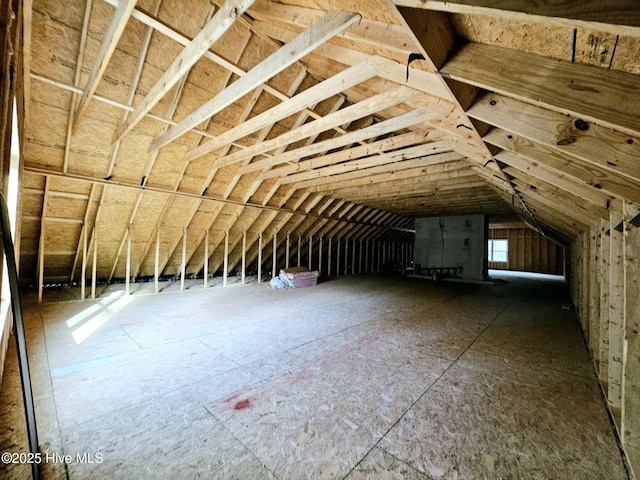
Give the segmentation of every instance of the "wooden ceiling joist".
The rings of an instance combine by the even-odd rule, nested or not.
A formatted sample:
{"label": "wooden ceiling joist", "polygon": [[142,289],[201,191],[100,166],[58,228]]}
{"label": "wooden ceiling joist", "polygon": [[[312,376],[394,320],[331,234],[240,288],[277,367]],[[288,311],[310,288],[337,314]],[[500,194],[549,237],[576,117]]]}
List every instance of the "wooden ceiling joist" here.
{"label": "wooden ceiling joist", "polygon": [[279,73],[306,55],[316,47],[361,18],[359,14],[349,12],[333,11],[289,43],[261,62],[235,82],[188,116],[173,128],[153,141],[149,150],[158,149],[198,125]]}

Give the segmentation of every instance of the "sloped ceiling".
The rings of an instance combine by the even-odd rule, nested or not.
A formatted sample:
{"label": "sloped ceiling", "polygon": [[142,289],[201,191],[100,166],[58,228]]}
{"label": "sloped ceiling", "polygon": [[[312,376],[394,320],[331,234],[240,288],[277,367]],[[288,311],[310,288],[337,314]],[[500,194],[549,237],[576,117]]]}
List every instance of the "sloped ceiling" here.
{"label": "sloped ceiling", "polygon": [[210,273],[222,269],[225,245],[229,252],[229,269],[239,268],[244,242],[250,264],[260,249],[267,259],[274,239],[282,255],[287,236],[292,243],[327,237],[342,241],[411,241],[414,217],[480,213],[495,215],[514,213],[556,240],[567,244],[625,199],[640,202],[640,7],[632,0],[604,4],[591,0],[569,8],[528,2],[385,0],[209,1],[199,0],[33,0],[30,20],[24,25],[31,49],[25,56],[25,119],[21,200],[21,277],[27,282],[77,279],[86,250],[91,270],[95,250],[97,277],[108,279],[125,277],[128,251],[131,277],[153,276],[157,264],[160,274],[176,275],[185,259],[187,274],[202,274],[206,257]]}

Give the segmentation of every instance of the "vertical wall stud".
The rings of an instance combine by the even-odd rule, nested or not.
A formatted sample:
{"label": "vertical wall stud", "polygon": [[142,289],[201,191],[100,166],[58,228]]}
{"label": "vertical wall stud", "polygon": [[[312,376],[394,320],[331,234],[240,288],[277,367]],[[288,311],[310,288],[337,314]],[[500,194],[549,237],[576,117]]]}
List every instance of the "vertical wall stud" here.
{"label": "vertical wall stud", "polygon": [[93,253],[92,272],[91,295],[91,299],[95,299],[96,292],[97,276],[97,243],[98,239],[97,234],[97,228],[98,227],[94,226],[93,235]]}
{"label": "vertical wall stud", "polygon": [[624,313],[625,309],[624,298],[625,281],[624,272],[624,235],[615,229],[623,220],[622,207],[611,207],[610,212],[610,285],[609,312],[609,362],[608,399],[614,416],[619,427],[619,414],[621,406],[622,379],[623,373],[622,364],[625,322]]}
{"label": "vertical wall stud", "polygon": [[228,267],[229,245],[229,232],[225,231],[224,249],[223,268],[223,286],[226,286],[228,281]]}
{"label": "vertical wall stud", "polygon": [[183,228],[182,256],[181,262],[180,283],[180,290],[182,291],[184,290],[186,271],[186,251],[187,235],[186,228]]}
{"label": "vertical wall stud", "polygon": [[159,293],[159,267],[160,245],[160,228],[157,229],[156,242],[155,254],[154,265],[154,285],[155,293]]}
{"label": "vertical wall stud", "polygon": [[126,264],[125,268],[126,272],[125,287],[125,295],[130,295],[130,291],[131,259],[131,233],[129,227],[127,230],[127,249]]}
{"label": "vertical wall stud", "polygon": [[209,231],[206,229],[205,234],[204,254],[203,277],[203,288],[208,288],[209,260]]}
{"label": "vertical wall stud", "polygon": [[323,237],[320,237],[319,242],[319,246],[318,251],[319,249],[318,256],[318,273],[321,274],[322,274],[322,253],[323,241]]}
{"label": "vertical wall stud", "polygon": [[354,238],[353,237],[352,242],[351,269],[351,274],[354,275],[355,273],[355,264],[356,258],[355,260],[356,254],[356,239]]}
{"label": "vertical wall stud", "polygon": [[369,246],[370,248],[369,240],[366,241],[365,258],[365,273],[370,273],[369,256]]}
{"label": "vertical wall stud", "polygon": [[242,245],[242,259],[241,266],[242,270],[241,275],[241,280],[242,284],[244,284],[246,279],[246,232],[247,231],[243,232]]}
{"label": "vertical wall stud", "polygon": [[336,275],[340,276],[340,255],[341,239],[337,237],[337,246],[336,251],[337,249],[336,256]]}
{"label": "vertical wall stud", "polygon": [[262,233],[260,233],[258,237],[258,260],[257,258],[258,265],[258,269],[257,273],[258,279],[257,278],[258,283],[261,283],[262,279]]}
{"label": "vertical wall stud", "polygon": [[344,259],[344,275],[346,276],[348,272],[348,259],[349,247],[349,243],[348,238],[345,238],[344,253],[345,258]]}
{"label": "vertical wall stud", "polygon": [[308,266],[309,270],[312,270],[312,236],[309,237],[308,250],[308,255],[309,257],[308,262]]}
{"label": "vertical wall stud", "polygon": [[274,232],[272,242],[273,242],[272,249],[272,278],[275,278],[277,275],[276,269],[277,267],[277,236],[276,232]]}
{"label": "vertical wall stud", "polygon": [[328,241],[328,248],[327,271],[327,275],[330,276],[331,274],[332,253],[332,238],[330,237]]}
{"label": "vertical wall stud", "polygon": [[290,264],[290,236],[291,235],[287,234],[286,241],[286,251],[285,268],[288,269]]}
{"label": "vertical wall stud", "polygon": [[86,295],[86,279],[87,257],[87,233],[88,229],[85,223],[83,230],[83,244],[82,255],[81,278],[81,300],[84,300]]}

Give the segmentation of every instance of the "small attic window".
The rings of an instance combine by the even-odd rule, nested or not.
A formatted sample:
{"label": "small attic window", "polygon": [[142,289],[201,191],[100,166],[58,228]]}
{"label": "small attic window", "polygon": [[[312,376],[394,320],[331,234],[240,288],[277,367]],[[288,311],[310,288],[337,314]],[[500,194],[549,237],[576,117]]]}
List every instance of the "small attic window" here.
{"label": "small attic window", "polygon": [[506,263],[508,256],[508,240],[488,240],[488,260],[491,262],[501,262]]}

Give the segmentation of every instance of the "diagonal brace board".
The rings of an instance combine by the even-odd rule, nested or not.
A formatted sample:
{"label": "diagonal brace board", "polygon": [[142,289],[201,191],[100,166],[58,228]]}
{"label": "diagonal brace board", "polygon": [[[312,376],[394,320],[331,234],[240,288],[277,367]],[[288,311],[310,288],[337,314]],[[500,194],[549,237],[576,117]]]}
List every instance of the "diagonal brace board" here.
{"label": "diagonal brace board", "polygon": [[220,9],[197,35],[185,48],[129,116],[117,129],[113,138],[114,143],[119,140],[137,124],[190,69],[233,24],[236,18],[244,12],[256,0],[227,0]]}
{"label": "diagonal brace board", "polygon": [[235,82],[188,116],[173,128],[153,141],[149,151],[153,151],[165,145],[207,119],[214,115],[288,67],[312,51],[317,47],[361,18],[359,14],[350,12],[332,11],[321,20],[305,31],[288,44],[278,50],[260,63]]}
{"label": "diagonal brace board", "polygon": [[101,47],[91,71],[82,95],[75,112],[72,133],[76,132],[89,104],[91,98],[95,92],[99,83],[114,52],[118,42],[124,31],[128,21],[136,5],[136,0],[122,0],[118,5],[104,38]]}
{"label": "diagonal brace board", "polygon": [[256,144],[217,160],[215,166],[219,168],[250,158],[254,156],[295,142],[338,126],[375,113],[407,101],[419,95],[418,91],[405,86],[394,88],[316,120],[284,133],[273,139]]}
{"label": "diagonal brace board", "polygon": [[269,159],[261,160],[242,167],[238,171],[239,174],[245,174],[254,171],[258,171],[275,165],[297,160],[320,152],[324,152],[363,140],[378,137],[393,132],[408,128],[431,121],[436,115],[424,109],[417,109],[362,129],[351,132],[342,136],[320,142],[304,147],[285,152],[281,155],[273,157]]}
{"label": "diagonal brace board", "polygon": [[186,161],[190,161],[217,149],[287,117],[318,102],[367,80],[377,75],[380,67],[390,61],[380,57],[372,56],[366,60],[335,75],[330,78],[319,83],[286,101],[225,132],[214,139],[192,150],[187,154]]}

